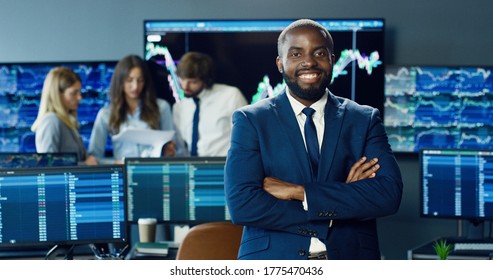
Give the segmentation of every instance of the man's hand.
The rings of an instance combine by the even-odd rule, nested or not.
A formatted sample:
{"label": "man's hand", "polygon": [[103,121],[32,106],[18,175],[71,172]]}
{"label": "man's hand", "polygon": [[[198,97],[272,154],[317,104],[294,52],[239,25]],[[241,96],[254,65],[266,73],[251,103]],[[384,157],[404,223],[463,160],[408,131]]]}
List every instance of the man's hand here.
{"label": "man's hand", "polygon": [[379,163],[377,165],[378,159],[379,158],[374,158],[367,162],[365,162],[367,158],[363,157],[353,165],[348,176],[345,183],[349,183],[368,178],[372,178],[376,176],[376,172],[380,167]]}
{"label": "man's hand", "polygon": [[288,200],[297,200],[304,201],[304,187],[300,185],[293,184],[273,177],[265,177],[263,183],[263,189],[270,194],[279,199]]}
{"label": "man's hand", "polygon": [[[274,177],[265,177],[263,183],[263,189],[270,194],[279,199],[288,200],[297,200],[304,201],[304,188],[303,186],[284,181]],[[376,176],[376,171],[381,167],[377,163],[379,159],[375,158],[367,162],[365,162],[367,158],[363,157],[353,165],[347,178],[346,183],[354,182],[360,180],[368,178],[372,178]]]}
{"label": "man's hand", "polygon": [[88,155],[85,161],[86,166],[87,165],[98,165],[98,161],[97,158],[91,155]]}

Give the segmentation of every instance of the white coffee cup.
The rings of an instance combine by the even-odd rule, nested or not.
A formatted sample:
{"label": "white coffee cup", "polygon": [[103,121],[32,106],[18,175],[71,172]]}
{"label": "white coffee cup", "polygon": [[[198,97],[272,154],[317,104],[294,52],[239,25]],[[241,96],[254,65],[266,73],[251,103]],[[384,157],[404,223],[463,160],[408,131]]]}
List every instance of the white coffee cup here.
{"label": "white coffee cup", "polygon": [[151,242],[155,242],[156,229],[157,219],[153,218],[139,218],[138,220],[139,236],[139,241],[142,242],[146,243]]}

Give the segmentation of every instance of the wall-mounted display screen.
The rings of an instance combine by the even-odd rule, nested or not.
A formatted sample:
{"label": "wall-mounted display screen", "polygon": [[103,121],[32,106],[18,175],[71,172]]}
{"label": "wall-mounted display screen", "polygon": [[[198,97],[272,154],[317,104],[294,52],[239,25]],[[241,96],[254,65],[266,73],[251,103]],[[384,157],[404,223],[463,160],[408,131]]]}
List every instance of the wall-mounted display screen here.
{"label": "wall-mounted display screen", "polygon": [[398,152],[416,152],[425,148],[493,149],[493,68],[479,67],[432,67],[410,66],[387,66],[385,77],[385,108],[384,121],[393,151]]}
{"label": "wall-mounted display screen", "polygon": [[78,164],[77,153],[6,153],[0,153],[0,168],[22,168],[39,167],[62,166],[75,166]]}
{"label": "wall-mounted display screen", "polygon": [[[282,91],[284,87],[281,75],[278,71],[275,62],[277,55],[277,39],[282,30],[295,20],[195,20],[191,21],[155,20],[146,20],[144,24],[145,59],[154,61],[166,68],[169,74],[169,82],[177,101],[182,97],[178,78],[175,74],[176,65],[183,54],[189,51],[198,51],[210,55],[216,63],[217,82],[229,84],[238,87],[249,101],[254,102],[261,98],[274,95]],[[384,19],[321,19],[317,21],[330,31],[335,42],[335,50],[336,62],[334,66],[333,83],[329,88],[334,94],[352,99],[362,104],[366,104],[383,110],[384,72]]]}
{"label": "wall-mounted display screen", "polygon": [[[33,63],[18,63],[0,64],[0,144],[0,152],[36,152],[34,134],[30,129],[37,116],[43,83],[49,71],[53,68],[59,66],[71,67],[82,79],[82,99],[77,110],[80,126],[80,134],[84,143],[87,147],[95,118],[100,108],[107,104],[109,88],[116,61],[106,61],[104,62],[55,62]],[[108,142],[107,151],[111,151],[111,146]]]}

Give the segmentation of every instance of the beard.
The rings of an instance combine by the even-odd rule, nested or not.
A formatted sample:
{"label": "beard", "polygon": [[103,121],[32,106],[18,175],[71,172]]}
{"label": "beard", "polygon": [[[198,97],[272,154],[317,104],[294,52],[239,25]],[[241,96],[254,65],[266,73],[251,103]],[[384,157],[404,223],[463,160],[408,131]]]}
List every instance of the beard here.
{"label": "beard", "polygon": [[295,80],[286,75],[284,71],[283,71],[282,75],[286,84],[290,90],[293,94],[301,99],[312,101],[317,101],[325,94],[326,90],[329,85],[331,81],[331,75],[323,74],[322,80],[319,86],[314,85],[310,85],[310,87],[306,88],[302,88]]}
{"label": "beard", "polygon": [[187,98],[192,98],[197,96],[200,92],[192,91],[188,92],[184,92],[184,97]]}

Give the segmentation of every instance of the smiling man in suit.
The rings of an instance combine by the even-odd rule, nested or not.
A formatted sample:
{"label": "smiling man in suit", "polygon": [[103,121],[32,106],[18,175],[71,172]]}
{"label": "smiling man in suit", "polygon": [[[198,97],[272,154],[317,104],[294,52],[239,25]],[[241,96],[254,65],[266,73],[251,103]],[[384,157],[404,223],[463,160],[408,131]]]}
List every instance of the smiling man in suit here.
{"label": "smiling man in suit", "polygon": [[399,209],[403,185],[399,168],[390,147],[378,110],[334,95],[328,89],[331,80],[334,61],[334,44],[330,33],[322,26],[314,21],[302,19],[290,24],[279,36],[276,64],[287,85],[286,92],[239,109],[233,114],[233,131],[226,164],[225,189],[229,209],[234,223],[245,225],[238,257],[242,259],[380,259],[376,222],[376,218],[393,214]]}

